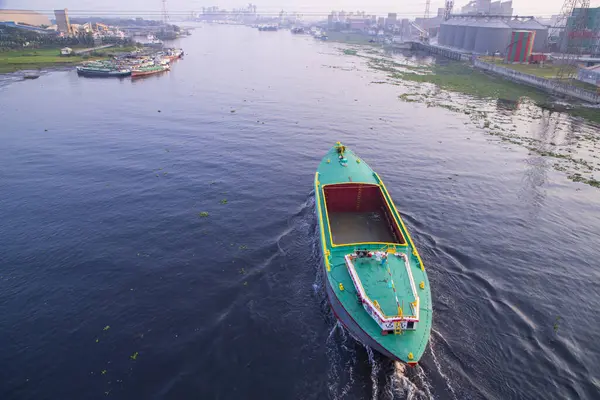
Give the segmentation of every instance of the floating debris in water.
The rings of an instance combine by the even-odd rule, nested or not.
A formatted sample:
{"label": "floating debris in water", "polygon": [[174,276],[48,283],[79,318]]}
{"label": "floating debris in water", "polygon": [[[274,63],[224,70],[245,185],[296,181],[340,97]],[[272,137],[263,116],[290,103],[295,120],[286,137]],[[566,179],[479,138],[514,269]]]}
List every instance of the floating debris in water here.
{"label": "floating debris in water", "polygon": [[228,200],[227,202],[227,199],[223,199],[219,202],[222,204],[227,204]]}
{"label": "floating debris in water", "polygon": [[201,217],[208,217],[209,215],[209,213],[207,212],[200,212],[199,215]]}
{"label": "floating debris in water", "polygon": [[131,360],[136,360],[139,354],[138,352],[134,352],[130,357]]}
{"label": "floating debris in water", "polygon": [[561,319],[561,317],[559,316],[557,316],[553,327],[555,333],[557,333],[559,327],[559,323]]}
{"label": "floating debris in water", "polygon": [[104,327],[103,330],[104,331],[108,331],[110,328],[110,326],[108,325]]}
{"label": "floating debris in water", "polygon": [[241,250],[246,250],[248,247],[245,245],[240,245],[239,248]]}
{"label": "floating debris in water", "polygon": [[242,284],[245,286],[249,285],[248,284],[248,282],[246,281]]}
{"label": "floating debris in water", "polygon": [[239,271],[240,274],[245,274],[246,272],[244,268],[241,268]]}
{"label": "floating debris in water", "polygon": [[95,340],[96,343],[99,343],[99,339],[97,337]]}
{"label": "floating debris in water", "polygon": [[234,113],[237,111],[235,110],[231,110],[230,113]]}
{"label": "floating debris in water", "polygon": [[107,371],[106,369],[101,371],[101,375],[106,375]]}

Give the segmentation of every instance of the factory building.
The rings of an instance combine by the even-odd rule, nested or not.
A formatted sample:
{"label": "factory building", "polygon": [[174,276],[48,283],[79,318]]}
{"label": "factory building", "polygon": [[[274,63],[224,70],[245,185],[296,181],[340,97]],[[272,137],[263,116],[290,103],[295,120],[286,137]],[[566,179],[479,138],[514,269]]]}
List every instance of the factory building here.
{"label": "factory building", "polygon": [[58,31],[68,36],[72,34],[73,32],[70,22],[67,9],[63,9],[61,10],[54,10],[55,17]]}
{"label": "factory building", "polygon": [[12,22],[16,24],[24,24],[34,26],[43,26],[41,25],[50,26],[51,24],[49,19],[47,16],[37,12],[28,10],[14,10],[2,9],[0,12],[0,22]]}
{"label": "factory building", "polygon": [[441,24],[438,39],[439,45],[451,47],[480,54],[492,54],[498,52],[505,55],[508,50],[514,31],[530,31],[535,33],[532,52],[545,52],[548,31],[547,27],[543,26],[532,17],[509,17],[485,15],[473,15],[471,16],[459,16],[453,17]]}
{"label": "factory building", "polygon": [[472,0],[468,4],[461,8],[461,14],[484,15],[482,14],[492,15],[511,16],[513,12],[512,1],[508,1],[502,2],[503,1],[479,0]]}

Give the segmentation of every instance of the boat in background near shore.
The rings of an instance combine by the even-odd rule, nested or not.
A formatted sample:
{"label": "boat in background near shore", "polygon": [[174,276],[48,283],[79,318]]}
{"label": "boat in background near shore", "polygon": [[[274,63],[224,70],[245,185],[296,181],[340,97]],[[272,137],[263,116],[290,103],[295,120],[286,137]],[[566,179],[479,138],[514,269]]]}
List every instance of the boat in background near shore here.
{"label": "boat in background near shore", "polygon": [[76,68],[78,76],[91,77],[115,77],[120,78],[130,76],[132,73],[131,69],[123,68],[113,68],[101,66],[85,65],[83,66],[79,66]]}
{"label": "boat in background near shore", "polygon": [[40,75],[39,73],[31,72],[27,72],[23,75],[23,79],[28,80],[32,80],[37,79],[41,76]]}
{"label": "boat in background near shore", "polygon": [[323,257],[326,293],[335,315],[352,334],[356,338],[364,344],[393,360],[400,361],[412,366],[416,365],[427,347],[432,325],[432,302],[429,281],[421,258],[381,178],[357,155],[339,142],[323,157],[315,175],[315,198]]}
{"label": "boat in background near shore", "polygon": [[132,70],[131,73],[132,78],[136,78],[146,76],[153,75],[155,74],[164,72],[169,70],[170,68],[168,64],[164,65],[159,64],[157,65],[147,66]]}
{"label": "boat in background near shore", "polygon": [[305,34],[306,32],[304,28],[302,27],[295,27],[291,29],[291,33],[296,34]]}
{"label": "boat in background near shore", "polygon": [[166,49],[151,51],[147,50],[142,52],[137,51],[108,60],[89,61],[76,68],[78,75],[88,77],[124,77],[128,76],[137,77],[152,75],[170,70],[170,63],[175,60],[182,58],[184,54],[183,49],[175,48],[164,48]]}
{"label": "boat in background near shore", "polygon": [[259,27],[258,25],[258,30],[261,31],[276,31],[278,30],[278,26],[276,25],[260,25]]}

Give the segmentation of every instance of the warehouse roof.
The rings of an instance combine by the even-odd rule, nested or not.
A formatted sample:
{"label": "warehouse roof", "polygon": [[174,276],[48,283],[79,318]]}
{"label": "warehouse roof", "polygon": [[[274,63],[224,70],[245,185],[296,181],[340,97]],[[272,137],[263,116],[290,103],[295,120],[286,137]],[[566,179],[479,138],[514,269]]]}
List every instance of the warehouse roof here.
{"label": "warehouse roof", "polygon": [[37,26],[45,25],[49,26],[51,24],[49,19],[47,16],[37,12],[29,10],[14,10],[2,9],[0,12],[0,22],[13,22]]}

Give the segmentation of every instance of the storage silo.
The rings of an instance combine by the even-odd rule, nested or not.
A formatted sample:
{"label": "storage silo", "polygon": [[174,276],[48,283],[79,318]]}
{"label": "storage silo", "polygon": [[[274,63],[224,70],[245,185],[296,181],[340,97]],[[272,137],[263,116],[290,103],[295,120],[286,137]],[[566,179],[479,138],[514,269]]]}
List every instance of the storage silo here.
{"label": "storage silo", "polygon": [[543,52],[547,51],[548,28],[544,26],[534,19],[530,19],[523,21],[515,19],[511,19],[506,23],[514,30],[520,30],[535,31],[535,38],[533,48],[533,52]]}
{"label": "storage silo", "polygon": [[446,30],[445,35],[446,36],[445,43],[446,46],[453,46],[455,36],[456,32],[456,23],[457,19],[451,19],[447,21],[443,24],[446,26]]}
{"label": "storage silo", "polygon": [[512,30],[505,22],[500,19],[492,18],[494,19],[483,19],[479,20],[478,34],[476,39],[474,51],[481,54],[492,54],[498,51],[502,54],[505,54],[510,41]]}
{"label": "storage silo", "polygon": [[438,36],[438,44],[444,46],[447,44],[448,31],[449,27],[449,26],[444,23],[443,22],[440,26]]}
{"label": "storage silo", "polygon": [[453,42],[453,47],[460,48],[462,50],[466,32],[466,25],[469,21],[465,19],[462,20],[458,20],[456,25],[455,28],[456,31]]}
{"label": "storage silo", "polygon": [[466,25],[465,37],[463,45],[463,49],[469,51],[473,51],[475,47],[475,42],[478,35],[478,29],[479,25],[476,20],[470,20]]}

